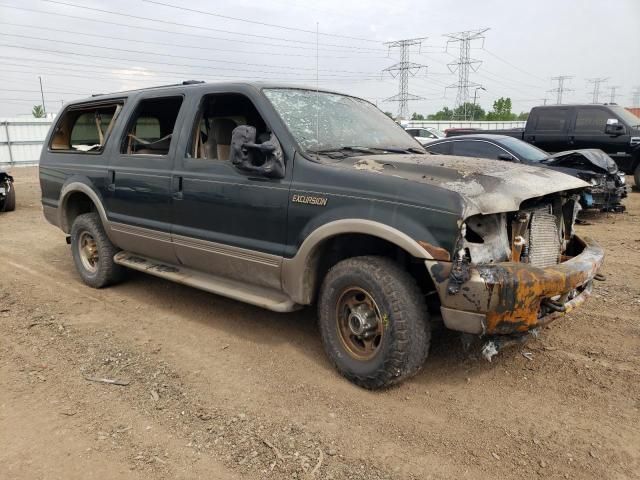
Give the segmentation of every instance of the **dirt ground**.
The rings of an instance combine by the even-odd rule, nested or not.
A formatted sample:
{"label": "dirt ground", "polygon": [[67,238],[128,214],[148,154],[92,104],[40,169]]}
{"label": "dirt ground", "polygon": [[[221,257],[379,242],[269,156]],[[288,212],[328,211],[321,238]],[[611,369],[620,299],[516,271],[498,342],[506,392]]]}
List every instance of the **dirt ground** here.
{"label": "dirt ground", "polygon": [[[16,168],[17,211],[0,215],[0,479],[230,479],[287,478],[350,479],[539,478],[616,479],[640,477],[640,194],[633,192],[627,202],[628,214],[590,215],[578,230],[597,239],[606,248],[605,282],[595,284],[595,294],[584,307],[544,329],[540,338],[501,353],[490,363],[480,359],[477,346],[465,353],[458,336],[445,330],[436,332],[426,368],[414,379],[387,391],[371,392],[355,387],[336,373],[323,354],[313,308],[292,314],[276,314],[132,271],[126,283],[100,291],[84,286],[77,275],[63,234],[43,219],[36,168]],[[121,380],[128,385],[112,385],[86,380],[95,377]]]}

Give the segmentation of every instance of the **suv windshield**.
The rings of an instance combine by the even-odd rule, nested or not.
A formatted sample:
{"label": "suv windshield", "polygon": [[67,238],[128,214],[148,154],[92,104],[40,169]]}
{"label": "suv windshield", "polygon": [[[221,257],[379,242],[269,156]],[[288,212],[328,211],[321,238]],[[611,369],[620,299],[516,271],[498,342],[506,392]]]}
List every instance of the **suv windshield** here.
{"label": "suv windshield", "polygon": [[532,162],[540,162],[550,157],[547,153],[540,149],[521,140],[514,138],[505,138],[500,140],[504,146],[514,152],[516,156],[525,161]]}
{"label": "suv windshield", "polygon": [[300,146],[306,151],[311,152],[340,150],[350,147],[356,147],[360,149],[388,149],[418,151],[423,152],[423,148],[401,127],[377,108],[368,102],[354,97],[326,92],[300,89],[268,88],[263,91],[286,124]]}

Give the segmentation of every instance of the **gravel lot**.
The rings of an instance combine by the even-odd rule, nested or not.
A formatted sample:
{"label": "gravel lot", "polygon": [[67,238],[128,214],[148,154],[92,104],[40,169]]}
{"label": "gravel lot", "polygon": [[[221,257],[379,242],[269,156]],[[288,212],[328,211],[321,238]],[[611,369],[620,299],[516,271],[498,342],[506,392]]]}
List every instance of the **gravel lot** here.
{"label": "gravel lot", "polygon": [[[353,386],[337,374],[323,355],[313,309],[279,315],[132,271],[126,283],[99,291],[82,285],[62,233],[43,219],[36,168],[15,168],[18,210],[0,216],[0,477],[15,479],[192,479],[316,478],[329,479],[551,478],[606,479],[640,478],[640,193],[634,192],[626,202],[629,214],[588,215],[580,233],[595,237],[606,249],[605,282],[598,284],[586,306],[545,329],[539,339],[501,353],[490,363],[479,359],[477,346],[465,353],[456,334],[438,330],[426,368],[415,379],[383,392],[369,392]],[[86,377],[117,378],[128,385],[112,385],[90,381]]]}

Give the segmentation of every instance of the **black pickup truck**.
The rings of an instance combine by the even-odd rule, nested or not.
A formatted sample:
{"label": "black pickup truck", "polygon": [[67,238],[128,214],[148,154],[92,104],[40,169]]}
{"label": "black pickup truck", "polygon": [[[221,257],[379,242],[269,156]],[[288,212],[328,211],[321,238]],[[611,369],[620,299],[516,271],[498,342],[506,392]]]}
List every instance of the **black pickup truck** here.
{"label": "black pickup truck", "polygon": [[[86,284],[97,289],[121,281],[126,269],[134,269],[279,312],[289,312],[307,305],[317,304],[320,336],[330,359],[341,373],[362,387],[377,388],[396,383],[418,372],[426,358],[430,343],[431,319],[442,318],[447,328],[485,337],[484,356],[489,359],[506,339],[521,338],[581,304],[589,295],[604,253],[595,241],[573,233],[579,197],[587,182],[548,168],[482,159],[428,154],[416,140],[369,102],[347,95],[275,84],[249,83],[188,83],[184,84],[96,96],[64,106],[43,146],[39,170],[45,218],[66,232],[77,271]],[[237,329],[250,328],[250,323],[238,320]]]}
{"label": "black pickup truck", "polygon": [[[524,129],[493,130],[489,133],[513,136],[532,144],[545,151],[552,153],[580,149],[600,149],[609,155],[624,173],[634,175],[636,187],[640,186],[640,119],[619,105],[593,104],[584,105],[559,105],[534,107],[531,111]],[[447,137],[475,132],[468,131],[447,131]]]}

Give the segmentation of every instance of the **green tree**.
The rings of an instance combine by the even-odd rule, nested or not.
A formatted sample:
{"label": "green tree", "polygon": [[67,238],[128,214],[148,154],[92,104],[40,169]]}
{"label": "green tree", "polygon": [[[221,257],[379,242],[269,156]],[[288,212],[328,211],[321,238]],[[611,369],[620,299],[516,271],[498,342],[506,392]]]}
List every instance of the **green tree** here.
{"label": "green tree", "polygon": [[518,115],[517,120],[527,120],[529,115],[529,112],[522,112]]}
{"label": "green tree", "polygon": [[493,110],[489,112],[486,116],[486,120],[497,121],[502,120],[506,121],[511,120],[517,120],[517,115],[511,112],[512,103],[510,98],[501,97],[493,102]]}
{"label": "green tree", "polygon": [[45,117],[45,113],[44,109],[42,105],[34,105],[33,109],[32,110],[32,115],[36,118],[43,118]]}
{"label": "green tree", "polygon": [[453,111],[447,107],[445,106],[439,111],[434,114],[431,114],[427,116],[428,121],[429,120],[451,120],[453,116]]}
{"label": "green tree", "polygon": [[478,105],[471,102],[468,102],[461,105],[454,110],[454,116],[457,118],[469,120],[484,120],[486,115],[484,110]]}
{"label": "green tree", "polygon": [[389,118],[394,119],[394,117],[392,113],[387,111],[386,111],[383,113],[389,117]]}
{"label": "green tree", "polygon": [[414,112],[411,117],[411,120],[420,121],[426,120],[425,119],[424,115],[420,114]]}

